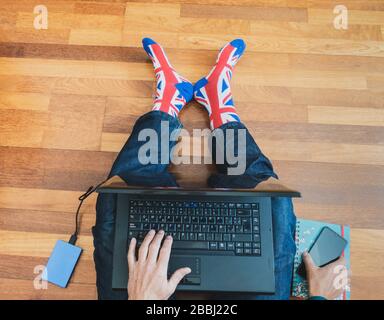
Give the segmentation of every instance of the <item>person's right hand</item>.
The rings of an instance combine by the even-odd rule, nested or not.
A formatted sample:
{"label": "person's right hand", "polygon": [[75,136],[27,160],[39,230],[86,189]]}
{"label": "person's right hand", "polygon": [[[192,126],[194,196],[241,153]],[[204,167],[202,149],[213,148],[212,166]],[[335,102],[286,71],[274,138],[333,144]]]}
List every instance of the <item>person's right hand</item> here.
{"label": "person's right hand", "polygon": [[348,282],[348,273],[346,269],[346,263],[344,257],[340,257],[339,259],[328,265],[321,267],[316,266],[311,257],[309,253],[303,253],[303,259],[305,264],[308,282],[309,284],[309,297],[320,296],[325,298],[329,300],[334,299],[341,295],[345,289]]}
{"label": "person's right hand", "polygon": [[165,234],[161,229],[157,234],[153,229],[147,234],[140,247],[137,260],[135,255],[136,243],[136,239],[133,237],[129,245],[128,256],[129,278],[128,283],[128,294],[129,300],[164,300],[170,297],[183,277],[192,271],[189,267],[180,268],[174,272],[169,280],[167,274],[168,265],[170,257],[172,244],[173,240],[171,236],[166,236],[162,246],[161,243]]}

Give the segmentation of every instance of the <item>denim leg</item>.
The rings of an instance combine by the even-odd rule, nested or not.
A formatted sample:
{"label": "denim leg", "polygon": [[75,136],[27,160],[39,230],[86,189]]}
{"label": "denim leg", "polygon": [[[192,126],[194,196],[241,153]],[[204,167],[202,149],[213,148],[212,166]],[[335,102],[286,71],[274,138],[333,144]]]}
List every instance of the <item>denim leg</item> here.
{"label": "denim leg", "polygon": [[293,270],[294,257],[296,252],[295,235],[296,219],[291,198],[283,197],[276,198],[272,198],[272,216],[273,230],[274,248],[275,270],[275,294],[273,295],[257,296],[256,299],[264,300],[271,299],[289,299],[290,295]]}
{"label": "denim leg", "polygon": [[[182,126],[178,120],[165,113],[158,111],[152,111],[138,119],[128,140],[118,155],[115,161],[108,177],[119,175],[127,184],[149,186],[177,186],[175,178],[168,172],[169,156],[169,152],[177,142],[169,140],[169,135],[175,130],[179,130]],[[96,281],[99,299],[127,299],[127,290],[112,290],[112,264],[114,237],[114,230],[116,211],[116,194],[110,194],[102,193],[98,195],[96,206],[96,224],[92,230],[94,238],[94,258],[97,278]],[[144,145],[147,141],[139,141],[139,134],[145,129],[153,129],[159,135],[158,148],[158,164],[150,164],[144,165],[139,161],[138,156],[140,147]],[[165,163],[161,161],[161,141],[170,141],[165,147],[167,149],[163,156],[163,160],[168,159]],[[161,130],[161,122],[169,124],[169,131]]]}
{"label": "denim leg", "polygon": [[[245,125],[239,122],[230,122],[221,126],[213,131],[212,146],[211,146],[213,161],[216,163],[217,173],[211,175],[208,180],[208,185],[217,188],[253,188],[259,183],[271,177],[277,178],[270,161],[262,152],[245,126]],[[237,166],[240,163],[242,163],[243,171],[239,174],[231,175],[229,171]],[[228,159],[227,154],[233,153],[234,157],[239,159],[239,163],[233,163]],[[223,140],[220,139],[220,133],[222,133]],[[226,155],[220,159],[220,155]],[[238,141],[244,141],[241,143]]]}
{"label": "denim leg", "polygon": [[[242,156],[245,163],[245,169],[243,173],[238,175],[228,175],[228,169],[234,166],[226,160],[222,163],[216,165],[218,173],[214,174],[209,178],[208,183],[211,187],[234,188],[253,188],[259,183],[271,177],[277,178],[270,161],[262,152],[247,129],[242,123],[234,122],[229,122],[215,130],[221,129],[224,134],[224,143],[219,144],[214,138],[212,141],[212,151],[213,159],[217,160],[217,152],[222,152],[226,155],[226,148],[234,145],[235,156]],[[291,283],[294,257],[296,250],[294,235],[295,231],[296,218],[294,212],[291,198],[277,197],[272,198],[272,219],[274,239],[275,274],[276,286],[274,295],[256,295],[258,296],[242,295],[236,296],[236,298],[271,299],[288,299],[290,295]],[[238,138],[240,134],[245,135],[245,145],[238,145]],[[233,135],[225,135],[229,129],[233,131]],[[240,129],[244,131],[241,134]],[[246,151],[244,155],[244,148]]]}

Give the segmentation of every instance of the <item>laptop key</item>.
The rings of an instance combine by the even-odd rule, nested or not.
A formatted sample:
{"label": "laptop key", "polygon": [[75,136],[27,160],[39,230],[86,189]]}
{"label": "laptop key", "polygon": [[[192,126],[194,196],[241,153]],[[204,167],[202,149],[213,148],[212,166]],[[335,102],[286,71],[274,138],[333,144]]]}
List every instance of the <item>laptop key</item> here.
{"label": "laptop key", "polygon": [[237,253],[235,254],[243,254],[243,249],[241,248],[237,248],[235,252]]}
{"label": "laptop key", "polygon": [[223,241],[227,241],[225,242],[231,241],[231,235],[229,234],[224,234],[223,237]]}
{"label": "laptop key", "polygon": [[249,209],[238,209],[237,212],[237,216],[250,216],[251,214],[251,210]]}
{"label": "laptop key", "polygon": [[174,249],[191,249],[204,250],[208,250],[209,248],[209,244],[208,242],[198,241],[174,241],[172,247]]}
{"label": "laptop key", "polygon": [[253,241],[252,236],[252,234],[232,234],[232,241],[234,241],[249,242]]}
{"label": "laptop key", "polygon": [[222,241],[222,234],[218,233],[215,233],[214,240],[217,241]]}
{"label": "laptop key", "polygon": [[209,242],[209,249],[212,250],[217,250],[218,249],[218,245],[217,242]]}
{"label": "laptop key", "polygon": [[137,237],[139,233],[138,231],[129,231],[128,233],[128,237],[129,239],[133,238],[137,238]]}
{"label": "laptop key", "polygon": [[141,220],[141,216],[136,214],[130,214],[129,217],[129,221],[132,222],[140,222]]}
{"label": "laptop key", "polygon": [[129,230],[141,230],[142,228],[142,224],[140,223],[129,223]]}

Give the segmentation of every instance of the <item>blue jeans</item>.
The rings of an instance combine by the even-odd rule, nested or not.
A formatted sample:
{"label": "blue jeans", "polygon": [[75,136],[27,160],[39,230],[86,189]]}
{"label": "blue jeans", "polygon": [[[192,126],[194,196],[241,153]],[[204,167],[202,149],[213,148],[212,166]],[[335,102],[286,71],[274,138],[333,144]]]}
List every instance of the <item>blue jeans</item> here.
{"label": "blue jeans", "polygon": [[[149,186],[178,186],[174,176],[168,172],[168,164],[160,164],[160,151],[158,164],[152,164],[142,165],[138,160],[138,150],[146,142],[137,140],[139,133],[142,129],[149,128],[154,129],[159,135],[163,134],[162,138],[170,141],[168,151],[177,143],[169,138],[169,134],[160,130],[161,122],[166,120],[169,124],[169,133],[182,128],[180,120],[160,111],[151,111],[138,119],[134,126],[131,135],[120,152],[112,167],[109,177],[119,175],[127,184]],[[273,225],[276,287],[275,295],[231,296],[237,298],[270,299],[288,299],[290,295],[293,262],[296,249],[294,239],[295,225],[296,221],[291,198],[272,198],[272,219]],[[127,290],[112,290],[112,261],[114,237],[114,228],[116,212],[116,195],[106,193],[98,194],[96,209],[96,224],[92,230],[94,238],[94,258],[97,276],[96,282],[99,299],[127,299]],[[224,132],[229,129],[233,129],[233,137],[236,151],[237,134],[239,129],[246,129],[246,168],[244,174],[235,176],[226,174],[231,165],[224,160],[224,164],[217,165],[217,172],[208,178],[208,186],[213,187],[240,188],[253,188],[259,183],[271,177],[277,177],[273,170],[271,162],[263,154],[244,125],[238,122],[229,122],[220,127]],[[212,156],[215,161],[216,140],[213,138],[212,149]],[[159,141],[158,150],[161,146],[161,141]]]}

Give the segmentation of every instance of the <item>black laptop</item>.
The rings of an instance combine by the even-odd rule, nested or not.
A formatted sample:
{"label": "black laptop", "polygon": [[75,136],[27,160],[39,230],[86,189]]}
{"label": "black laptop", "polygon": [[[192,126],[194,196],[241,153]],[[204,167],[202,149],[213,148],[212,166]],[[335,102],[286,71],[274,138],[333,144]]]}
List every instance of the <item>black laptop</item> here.
{"label": "black laptop", "polygon": [[202,189],[129,187],[124,184],[111,182],[101,187],[98,192],[117,193],[117,205],[113,259],[113,270],[112,289],[126,289],[128,279],[127,250],[130,239],[134,236],[140,243],[150,229],[158,230],[162,229],[174,238],[169,268],[169,274],[181,267],[189,266],[192,271],[178,286],[178,290],[210,292],[235,292],[273,294],[275,289],[274,262],[271,205],[271,197],[281,196],[286,197],[299,197],[301,193],[283,188],[261,188],[240,190],[230,189]]}

